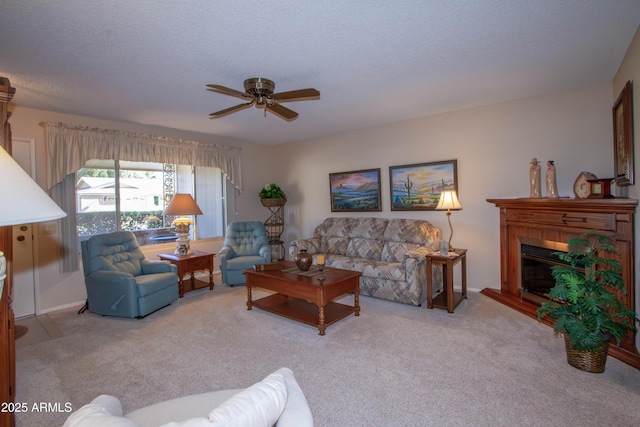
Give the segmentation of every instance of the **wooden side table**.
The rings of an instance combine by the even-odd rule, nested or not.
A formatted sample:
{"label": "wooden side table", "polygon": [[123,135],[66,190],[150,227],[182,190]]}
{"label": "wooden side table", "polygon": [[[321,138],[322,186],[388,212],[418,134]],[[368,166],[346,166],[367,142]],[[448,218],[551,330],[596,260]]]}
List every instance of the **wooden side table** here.
{"label": "wooden side table", "polygon": [[[163,260],[167,260],[177,266],[179,282],[179,295],[181,299],[186,292],[206,287],[206,283],[195,279],[194,271],[209,270],[209,289],[213,291],[214,285],[213,277],[214,265],[214,260],[215,254],[195,250],[190,254],[185,256],[181,256],[173,254],[159,254],[158,257]],[[190,289],[184,289],[184,277],[189,272],[191,276],[190,279],[191,285]],[[201,285],[196,287],[197,284]]]}
{"label": "wooden side table", "polygon": [[[455,249],[456,256],[443,256],[436,254],[428,254],[427,257],[426,273],[427,277],[427,308],[432,309],[434,306],[438,308],[447,309],[449,313],[453,313],[455,308],[462,300],[467,298],[466,269],[466,257],[467,249]],[[443,281],[444,287],[443,291],[434,298],[432,286],[433,282],[433,273],[432,269],[433,265],[443,265]],[[453,285],[453,270],[454,266],[461,262],[461,270],[462,292],[454,292]]]}

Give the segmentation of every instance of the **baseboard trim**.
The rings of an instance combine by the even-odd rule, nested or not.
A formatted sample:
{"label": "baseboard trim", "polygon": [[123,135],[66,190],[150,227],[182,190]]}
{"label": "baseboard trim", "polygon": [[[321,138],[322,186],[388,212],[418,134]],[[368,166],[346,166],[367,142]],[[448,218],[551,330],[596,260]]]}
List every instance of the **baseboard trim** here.
{"label": "baseboard trim", "polygon": [[75,302],[63,305],[45,309],[41,310],[37,313],[36,312],[36,316],[41,315],[47,314],[53,312],[67,309],[72,308],[77,308],[82,306],[85,304],[86,300],[82,300],[82,301]]}

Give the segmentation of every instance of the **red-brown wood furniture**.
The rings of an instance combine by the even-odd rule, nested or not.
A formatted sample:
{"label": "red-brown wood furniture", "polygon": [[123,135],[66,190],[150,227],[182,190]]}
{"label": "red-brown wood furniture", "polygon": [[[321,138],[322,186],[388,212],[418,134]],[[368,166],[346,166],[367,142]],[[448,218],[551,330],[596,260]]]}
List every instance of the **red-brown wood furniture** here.
{"label": "red-brown wood furniture", "polygon": [[[634,216],[638,200],[626,198],[593,199],[508,198],[510,199],[486,199],[500,209],[500,263],[501,279],[500,290],[485,288],[481,293],[497,300],[531,317],[537,318],[537,305],[520,298],[521,280],[521,264],[520,249],[521,241],[531,239],[566,243],[569,238],[575,237],[593,228],[613,239],[615,245],[620,252],[616,257],[622,266],[622,274],[627,292],[619,295],[627,307],[637,311],[635,305],[636,294],[634,260]],[[611,344],[609,354],[630,365],[640,369],[640,355],[635,344],[637,334],[630,332],[618,347]]]}
{"label": "red-brown wood furniture", "polygon": [[[182,256],[173,254],[159,254],[158,257],[163,260],[167,260],[177,266],[179,282],[179,295],[181,299],[186,292],[202,288],[208,286],[211,291],[214,287],[213,275],[214,267],[214,260],[215,254],[194,250],[191,254]],[[209,280],[208,284],[196,279],[194,273],[203,270],[208,270],[209,274]],[[184,281],[184,277],[188,272],[190,275],[190,287],[185,290]]]}
{"label": "red-brown wood furniture", "polygon": [[[294,320],[317,327],[320,335],[325,335],[326,327],[344,318],[353,313],[358,317],[360,312],[359,300],[360,272],[326,267],[324,271],[324,279],[319,279],[316,271],[300,272],[292,261],[281,261],[277,263],[245,270],[247,293],[247,309],[251,310],[253,306],[279,315]],[[252,300],[252,288],[261,288],[275,293],[257,300]],[[337,298],[348,293],[354,293],[354,307],[333,301]]]}

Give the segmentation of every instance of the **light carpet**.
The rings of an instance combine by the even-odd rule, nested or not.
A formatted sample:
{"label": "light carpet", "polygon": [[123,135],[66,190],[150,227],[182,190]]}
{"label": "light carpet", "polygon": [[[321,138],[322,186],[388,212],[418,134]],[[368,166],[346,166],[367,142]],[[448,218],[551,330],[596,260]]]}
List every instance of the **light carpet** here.
{"label": "light carpet", "polygon": [[[361,296],[361,316],[351,316],[329,327],[322,337],[315,328],[256,309],[246,310],[246,288],[217,286],[211,291],[204,289],[187,293],[184,298],[142,320],[113,318],[67,310],[48,314],[63,336],[17,349],[17,402],[27,402],[28,412],[16,414],[18,427],[61,426],[68,415],[63,411],[31,411],[34,402],[69,404],[76,409],[101,394],[113,394],[121,399],[125,413],[159,401],[211,390],[248,387],[282,366],[292,368],[309,402],[317,427],[372,426],[640,426],[640,372],[609,356],[604,374],[589,374],[567,365],[562,338],[554,337],[551,329],[480,294],[472,294],[451,314],[439,309],[432,310]],[[352,303],[352,296],[343,298],[345,303]]]}

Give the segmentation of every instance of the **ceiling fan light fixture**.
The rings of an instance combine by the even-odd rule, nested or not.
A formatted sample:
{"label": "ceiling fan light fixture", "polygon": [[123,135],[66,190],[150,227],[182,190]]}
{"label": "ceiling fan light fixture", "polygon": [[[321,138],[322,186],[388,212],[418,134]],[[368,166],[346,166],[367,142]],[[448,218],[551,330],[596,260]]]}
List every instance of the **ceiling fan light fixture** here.
{"label": "ceiling fan light fixture", "polygon": [[244,83],[245,92],[251,94],[255,96],[268,96],[274,93],[275,87],[275,83],[271,80],[263,78],[255,77],[257,78],[250,78],[245,80]]}
{"label": "ceiling fan light fixture", "polygon": [[244,93],[224,86],[212,84],[207,84],[207,90],[242,99],[249,102],[215,112],[210,114],[211,119],[223,117],[229,114],[237,112],[254,105],[265,110],[265,117],[267,110],[277,116],[285,120],[290,121],[295,120],[299,114],[279,104],[286,102],[311,100],[317,100],[320,96],[320,92],[315,89],[311,88],[290,91],[278,93],[274,93],[275,87],[275,83],[271,80],[265,78],[255,77],[244,80]]}

